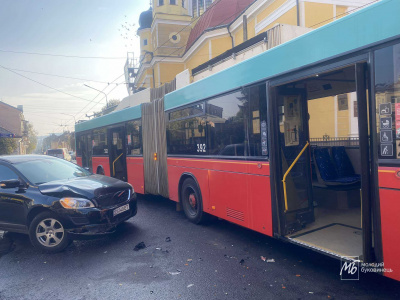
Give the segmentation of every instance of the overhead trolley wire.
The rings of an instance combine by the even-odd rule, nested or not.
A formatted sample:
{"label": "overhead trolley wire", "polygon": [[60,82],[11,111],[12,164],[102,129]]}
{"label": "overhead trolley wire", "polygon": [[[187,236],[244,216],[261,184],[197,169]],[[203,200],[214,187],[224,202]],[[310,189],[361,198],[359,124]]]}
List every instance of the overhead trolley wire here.
{"label": "overhead trolley wire", "polygon": [[[94,82],[109,84],[110,84],[110,82],[95,80],[86,79],[73,77],[65,76],[58,75],[45,73],[33,71],[24,70],[11,68],[7,68],[10,70],[29,73],[42,75],[56,77],[65,78],[70,79],[87,81]],[[117,85],[121,83],[111,83]]]}
{"label": "overhead trolley wire", "polygon": [[63,57],[70,58],[91,59],[126,59],[126,57],[113,57],[93,56],[86,56],[70,55],[58,54],[44,53],[30,52],[18,51],[6,50],[0,49],[0,52],[10,53],[19,54],[35,55],[44,56]]}
{"label": "overhead trolley wire", "polygon": [[54,88],[50,86],[35,80],[23,75],[8,68],[1,65],[0,66],[0,67],[6,70],[24,78],[31,81],[46,87],[56,91],[72,97],[89,102],[91,102],[91,100],[86,99],[60,90],[56,88]]}
{"label": "overhead trolley wire", "polygon": [[357,7],[344,13],[340,14],[336,16],[325,20],[315,24],[309,27],[310,28],[314,27],[321,24],[328,22],[328,21],[336,19],[338,17],[346,15],[354,11],[358,10],[362,8],[370,5],[376,2],[381,1],[379,0],[375,0],[368,3]]}

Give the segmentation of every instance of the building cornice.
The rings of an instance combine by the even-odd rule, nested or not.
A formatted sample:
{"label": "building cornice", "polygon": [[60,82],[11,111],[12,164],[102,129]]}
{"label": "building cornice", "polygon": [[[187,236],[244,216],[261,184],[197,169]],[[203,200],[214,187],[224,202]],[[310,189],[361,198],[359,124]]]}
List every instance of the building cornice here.
{"label": "building cornice", "polygon": [[288,0],[274,11],[267,17],[258,23],[255,27],[255,32],[256,36],[258,34],[269,25],[271,24],[280,17],[284,14],[291,9],[296,6],[296,0]]}

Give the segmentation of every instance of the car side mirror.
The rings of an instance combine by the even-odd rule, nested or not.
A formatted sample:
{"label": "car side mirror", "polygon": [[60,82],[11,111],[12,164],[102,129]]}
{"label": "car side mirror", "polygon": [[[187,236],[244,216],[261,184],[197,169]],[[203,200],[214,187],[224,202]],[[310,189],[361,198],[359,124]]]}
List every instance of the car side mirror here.
{"label": "car side mirror", "polygon": [[20,180],[16,179],[12,179],[10,180],[1,181],[0,183],[0,187],[4,189],[11,188],[17,188],[22,186],[23,185]]}

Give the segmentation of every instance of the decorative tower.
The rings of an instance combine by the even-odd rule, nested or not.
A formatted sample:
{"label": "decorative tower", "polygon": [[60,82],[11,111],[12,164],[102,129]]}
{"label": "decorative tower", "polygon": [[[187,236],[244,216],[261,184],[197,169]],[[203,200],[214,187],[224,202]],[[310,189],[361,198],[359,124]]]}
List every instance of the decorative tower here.
{"label": "decorative tower", "polygon": [[183,55],[185,48],[191,28],[190,26],[192,19],[188,9],[188,0],[153,0],[153,21],[151,30],[152,32],[152,41],[154,56],[178,57]]}

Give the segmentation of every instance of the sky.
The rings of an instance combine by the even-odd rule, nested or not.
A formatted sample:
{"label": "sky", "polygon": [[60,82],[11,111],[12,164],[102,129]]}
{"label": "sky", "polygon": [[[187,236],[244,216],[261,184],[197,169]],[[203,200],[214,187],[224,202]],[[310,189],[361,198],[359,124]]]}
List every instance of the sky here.
{"label": "sky", "polygon": [[[122,99],[128,95],[123,74],[127,52],[134,52],[136,57],[139,53],[139,39],[136,35],[140,13],[150,8],[149,0],[119,0],[115,1],[97,0],[0,0],[0,100],[13,106],[23,105],[25,119],[29,121],[40,136],[74,130],[74,120],[84,120],[86,114],[91,115],[95,111],[99,111],[106,103],[104,95],[83,85],[85,84],[105,92],[108,99]],[[77,78],[73,79],[45,75],[36,73],[44,73],[53,75]],[[40,55],[15,52],[39,53],[52,55]],[[78,56],[87,58],[69,57],[63,56]]]}

